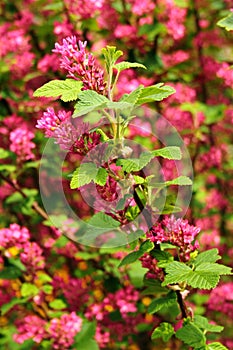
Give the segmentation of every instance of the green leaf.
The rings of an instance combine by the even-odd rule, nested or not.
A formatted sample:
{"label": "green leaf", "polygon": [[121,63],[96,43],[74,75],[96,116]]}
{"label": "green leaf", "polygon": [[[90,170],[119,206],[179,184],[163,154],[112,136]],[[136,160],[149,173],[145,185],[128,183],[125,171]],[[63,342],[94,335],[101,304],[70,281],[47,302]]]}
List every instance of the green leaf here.
{"label": "green leaf", "polygon": [[128,102],[124,101],[114,102],[116,101],[109,101],[106,105],[107,108],[112,109],[119,110],[123,110],[127,109],[128,110],[133,110],[131,109],[135,106],[134,105]]}
{"label": "green leaf", "polygon": [[187,324],[181,328],[176,332],[176,337],[182,341],[186,344],[195,348],[201,347],[205,345],[206,341],[206,339],[203,333],[195,324],[191,323],[190,323],[188,324]]}
{"label": "green leaf", "polygon": [[130,264],[136,261],[147,252],[151,251],[154,247],[154,243],[149,240],[147,240],[143,242],[140,247],[139,249],[140,250],[134,251],[130,253],[126,256],[123,259],[120,263],[118,267],[119,267]]}
{"label": "green leaf", "polygon": [[11,152],[2,148],[0,148],[0,159],[4,159],[10,156],[11,154]]}
{"label": "green leaf", "polygon": [[219,264],[203,263],[197,266],[195,270],[193,270],[188,266],[180,262],[174,261],[168,265],[165,269],[167,274],[163,283],[162,282],[162,286],[166,286],[167,284],[182,283],[186,283],[192,287],[195,288],[207,289],[211,289],[215,287],[219,281],[220,275],[225,274],[230,274],[231,270],[230,268]]}
{"label": "green leaf", "polygon": [[195,272],[203,272],[203,273],[207,272],[220,275],[230,275],[232,270],[230,267],[225,266],[221,264],[215,263],[210,263],[206,262],[208,263],[203,263],[198,265],[195,270]]}
{"label": "green leaf", "polygon": [[22,271],[18,268],[16,267],[10,266],[8,267],[7,267],[0,271],[0,279],[4,279],[8,280],[11,279],[15,279],[21,276],[22,275]]}
{"label": "green leaf", "polygon": [[159,250],[155,250],[152,252],[152,256],[155,257],[158,262],[157,265],[159,267],[164,268],[170,263],[174,260],[174,257],[169,253],[165,251]]}
{"label": "green leaf", "polygon": [[65,302],[61,299],[55,299],[49,303],[49,306],[53,309],[57,310],[61,310],[67,308],[67,306]]}
{"label": "green leaf", "polygon": [[53,287],[51,285],[47,284],[45,286],[44,284],[41,288],[44,292],[44,293],[48,294],[52,294],[53,290]]}
{"label": "green leaf", "polygon": [[224,328],[224,327],[217,325],[211,324],[209,323],[207,318],[200,315],[196,315],[194,318],[194,321],[195,325],[201,329],[202,329],[207,332],[221,332]]}
{"label": "green leaf", "polygon": [[139,250],[144,253],[151,251],[154,247],[154,243],[149,240],[147,240],[143,242],[140,247]]}
{"label": "green leaf", "polygon": [[136,105],[137,102],[140,96],[143,89],[143,87],[141,84],[137,89],[133,90],[130,94],[124,94],[120,100],[120,101],[125,102],[127,102],[133,105],[133,106]]}
{"label": "green leaf", "polygon": [[39,289],[34,284],[28,283],[23,283],[21,287],[21,295],[24,297],[32,297],[38,294],[39,293]]}
{"label": "green leaf", "polygon": [[177,300],[176,293],[172,291],[173,292],[170,292],[165,296],[158,298],[152,301],[148,308],[148,313],[153,314],[164,308],[168,308],[170,307],[177,302]]}
{"label": "green leaf", "polygon": [[94,322],[84,322],[80,331],[75,337],[75,342],[79,342],[85,340],[85,339],[89,339],[95,336],[96,326]]}
{"label": "green leaf", "polygon": [[233,30],[233,13],[230,13],[228,16],[222,19],[217,22],[217,25],[224,28],[228,31],[229,31]]}
{"label": "green leaf", "polygon": [[95,323],[86,322],[84,323],[83,323],[81,331],[75,336],[75,342],[74,344],[76,349],[89,350],[99,350],[99,349],[98,345],[94,339],[91,339],[94,337],[95,333],[96,326]]}
{"label": "green leaf", "polygon": [[81,165],[76,169],[72,175],[70,186],[71,189],[75,189],[90,183],[90,182],[95,180],[97,175],[98,171],[97,167],[95,163],[81,163]]}
{"label": "green leaf", "polygon": [[120,62],[114,65],[113,68],[117,69],[120,72],[127,69],[132,68],[139,68],[148,69],[142,64],[134,62],[135,63],[133,63],[125,61],[121,61],[123,62]]}
{"label": "green leaf", "polygon": [[142,169],[150,162],[152,158],[154,158],[153,154],[150,152],[142,152],[139,158],[138,158],[118,159],[116,163],[117,165],[122,166],[122,169],[126,172],[128,173],[141,170]]}
{"label": "green leaf", "polygon": [[206,262],[210,263],[214,263],[222,257],[218,255],[218,250],[217,248],[213,248],[213,249],[208,250],[198,254],[198,255],[195,260],[195,266],[197,266],[201,264]]}
{"label": "green leaf", "polygon": [[139,259],[144,253],[139,250],[137,251],[135,251],[130,253],[126,256],[123,258],[118,267],[123,267],[121,266],[127,265],[133,263]]}
{"label": "green leaf", "polygon": [[108,177],[108,173],[106,169],[101,167],[98,170],[97,174],[94,180],[95,183],[101,186],[104,186],[106,183]]}
{"label": "green leaf", "polygon": [[230,350],[224,346],[220,343],[218,342],[213,342],[215,343],[211,343],[207,345],[207,350]]}
{"label": "green leaf", "polygon": [[[99,94],[93,90],[84,90],[78,95],[79,101],[75,104],[75,108],[74,112],[72,116],[73,118],[78,117],[93,111],[101,109],[106,107],[109,100],[104,96]],[[100,117],[102,117],[101,114]]]}
{"label": "green leaf", "polygon": [[118,58],[123,55],[123,52],[120,50],[116,50],[116,47],[114,46],[106,46],[106,48],[103,48],[102,51],[103,54],[105,59],[106,67],[108,74],[110,70],[114,65]]}
{"label": "green leaf", "polygon": [[151,340],[152,339],[162,338],[164,342],[168,342],[172,336],[174,334],[175,334],[174,330],[171,324],[166,322],[162,322],[153,332],[151,336]]}
{"label": "green leaf", "polygon": [[14,298],[12,299],[11,300],[11,301],[7,303],[2,305],[1,308],[1,315],[3,316],[5,314],[12,308],[16,305],[23,304],[27,302],[28,300],[28,298]]}
{"label": "green leaf", "polygon": [[146,103],[157,101],[160,101],[175,93],[175,89],[169,86],[162,84],[164,83],[160,83],[153,86],[150,86],[143,89],[137,103],[138,106],[143,104]]}
{"label": "green leaf", "polygon": [[168,159],[176,160],[180,160],[182,157],[181,151],[179,147],[173,146],[167,146],[169,147],[160,148],[162,149],[155,150],[151,152],[154,156],[159,156]]}
{"label": "green leaf", "polygon": [[26,268],[19,258],[8,258],[8,262],[12,265],[18,268],[18,269],[22,271],[26,271]]}
{"label": "green leaf", "polygon": [[102,212],[100,212],[96,214],[92,216],[92,217],[87,223],[92,226],[97,227],[104,229],[111,229],[116,228],[120,226],[120,223],[112,218],[112,217]]}
{"label": "green leaf", "polygon": [[191,185],[193,184],[191,179],[189,177],[181,175],[181,176],[178,177],[172,180],[168,181],[167,180],[164,184],[167,186],[174,185],[178,185],[182,186],[187,185]]}
{"label": "green leaf", "polygon": [[36,90],[33,95],[35,97],[58,97],[60,96],[61,101],[67,102],[72,101],[77,99],[81,91],[83,85],[81,81],[79,81],[72,79],[67,79],[63,81],[61,80],[53,80],[45,84]]}

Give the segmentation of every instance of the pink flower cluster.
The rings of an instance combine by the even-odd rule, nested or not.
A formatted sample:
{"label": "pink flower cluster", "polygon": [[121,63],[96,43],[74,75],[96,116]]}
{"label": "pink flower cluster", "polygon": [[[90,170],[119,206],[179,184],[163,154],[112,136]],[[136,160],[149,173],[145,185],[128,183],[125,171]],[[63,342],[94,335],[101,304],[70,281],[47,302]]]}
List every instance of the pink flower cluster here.
{"label": "pink flower cluster", "polygon": [[54,108],[47,108],[46,112],[44,112],[42,118],[37,121],[36,128],[43,129],[45,130],[45,136],[48,137],[53,137],[54,135],[54,131],[64,122],[70,118],[71,114],[71,112],[65,112],[64,110],[60,111],[59,110],[57,114],[55,114]]}
{"label": "pink flower cluster", "polygon": [[65,0],[65,2],[66,6],[70,13],[74,15],[78,18],[86,19],[91,18],[95,16],[97,11],[102,9],[103,4],[105,0],[75,0],[77,1],[69,0]]}
{"label": "pink flower cluster", "polygon": [[17,160],[19,163],[25,161],[33,159],[35,157],[31,150],[37,146],[31,141],[34,137],[34,133],[30,131],[27,127],[23,126],[24,127],[19,127],[14,130],[10,133],[10,149],[13,153],[14,151],[18,157]]}
{"label": "pink flower cluster", "polygon": [[14,335],[14,340],[18,343],[22,344],[25,340],[30,339],[37,343],[41,343],[41,341],[45,339],[52,340],[52,349],[57,349],[61,350],[70,348],[74,341],[74,336],[81,330],[82,324],[82,319],[73,312],[69,314],[64,314],[59,318],[53,318],[49,323],[37,316],[31,315],[26,316],[22,319],[16,321],[18,333]]}
{"label": "pink flower cluster", "polygon": [[185,261],[189,259],[190,252],[191,252],[198,248],[198,242],[194,241],[197,235],[200,231],[200,228],[193,226],[188,224],[188,221],[180,218],[176,219],[173,214],[171,217],[166,217],[160,222],[154,226],[152,228],[147,234],[147,237],[153,242],[159,244],[165,242],[173,244],[179,248],[179,257],[181,261]]}
{"label": "pink flower cluster", "polygon": [[162,55],[162,60],[164,64],[165,67],[168,68],[172,67],[181,63],[189,59],[190,58],[190,54],[187,52],[182,50],[178,50],[172,53]]}
{"label": "pink flower cluster", "polygon": [[74,336],[79,332],[80,332],[82,325],[82,319],[78,316],[77,316],[75,312],[71,312],[70,314],[63,314],[60,319],[58,318],[53,318],[50,323],[48,330],[49,335],[53,341],[53,349],[58,349],[60,350],[65,349],[69,349],[72,344],[73,344],[74,340]]}
{"label": "pink flower cluster", "polygon": [[105,87],[106,85],[104,81],[104,71],[97,65],[96,58],[90,53],[86,53],[86,42],[81,42],[80,40],[77,44],[77,39],[74,35],[63,40],[62,45],[56,43],[53,52],[61,55],[60,62],[60,67],[68,72],[67,76],[76,80],[81,80],[83,83],[83,90],[88,89],[97,91],[99,93],[104,94]]}
{"label": "pink flower cluster", "polygon": [[30,238],[29,230],[25,227],[21,227],[17,224],[11,224],[9,228],[6,228],[0,229],[0,246],[4,248],[5,249],[15,246],[20,249],[23,248]]}
{"label": "pink flower cluster", "polygon": [[233,292],[232,294],[233,288],[233,284],[232,282],[228,282],[216,287],[216,288],[211,291],[209,300],[208,301],[208,309],[213,311],[215,312],[217,311],[224,314],[230,318],[232,321],[233,315]]}
{"label": "pink flower cluster", "polygon": [[30,242],[30,234],[27,228],[21,227],[17,224],[11,224],[9,228],[4,228],[0,230],[0,246],[5,250],[4,255],[11,258],[10,251],[7,250],[12,247],[15,247],[19,249],[19,255],[20,259],[30,273],[34,273],[36,270],[43,269],[45,265],[45,261],[43,255],[43,251],[36,242]]}
{"label": "pink flower cluster", "polygon": [[146,268],[150,270],[146,273],[146,277],[149,279],[158,279],[162,281],[163,281],[164,277],[164,273],[162,269],[157,266],[158,261],[149,254],[147,253],[145,253],[139,260],[141,261],[143,269],[144,268]]}
{"label": "pink flower cluster", "polygon": [[185,27],[184,23],[186,18],[187,10],[186,8],[182,8],[177,6],[173,0],[166,0],[161,2],[161,0],[159,1],[160,5],[164,6],[164,11],[165,12],[160,15],[162,21],[163,21],[167,28],[168,34],[176,41],[182,39],[185,35]]}

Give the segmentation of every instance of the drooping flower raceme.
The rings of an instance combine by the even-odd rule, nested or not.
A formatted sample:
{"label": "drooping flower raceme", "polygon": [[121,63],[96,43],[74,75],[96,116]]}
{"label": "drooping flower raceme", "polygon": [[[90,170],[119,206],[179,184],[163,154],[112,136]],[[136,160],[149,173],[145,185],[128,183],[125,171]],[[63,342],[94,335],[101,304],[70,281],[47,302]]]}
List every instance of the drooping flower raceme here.
{"label": "drooping flower raceme", "polygon": [[194,242],[196,235],[200,232],[200,228],[193,226],[188,224],[188,221],[180,218],[176,219],[173,215],[170,217],[166,217],[159,223],[153,226],[147,234],[148,238],[153,242],[159,244],[165,242],[171,243],[179,248],[179,256],[181,261],[187,261],[189,258],[189,254],[193,251],[198,248],[198,242],[196,241]]}
{"label": "drooping flower raceme", "polygon": [[84,90],[88,89],[97,91],[98,93],[103,94],[105,87],[104,76],[104,72],[97,64],[96,59],[91,53],[87,53],[86,48],[86,42],[81,42],[80,40],[77,44],[77,39],[74,35],[63,40],[62,45],[56,43],[53,52],[57,53],[61,55],[60,62],[60,67],[67,71],[67,76],[76,80],[81,80],[83,83],[83,88]]}

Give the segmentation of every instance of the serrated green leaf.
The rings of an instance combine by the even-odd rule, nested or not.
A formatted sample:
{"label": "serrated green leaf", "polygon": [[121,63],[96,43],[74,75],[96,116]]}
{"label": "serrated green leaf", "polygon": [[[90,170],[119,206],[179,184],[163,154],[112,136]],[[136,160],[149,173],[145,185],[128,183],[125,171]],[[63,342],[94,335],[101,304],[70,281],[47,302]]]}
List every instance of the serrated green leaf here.
{"label": "serrated green leaf", "polygon": [[159,156],[167,159],[174,160],[180,160],[182,157],[181,151],[179,147],[175,146],[167,146],[169,147],[160,148],[162,149],[155,150],[151,152],[154,156]]}
{"label": "serrated green leaf", "polygon": [[207,350],[229,350],[228,348],[224,346],[220,343],[218,342],[213,342],[215,343],[211,343],[207,345]]}
{"label": "serrated green leaf", "polygon": [[181,340],[186,344],[195,348],[201,347],[205,345],[206,341],[206,338],[201,330],[193,323],[188,323],[190,324],[187,324],[181,328],[176,332],[176,337]]}
{"label": "serrated green leaf", "polygon": [[[109,101],[106,97],[97,93],[96,91],[92,90],[84,90],[78,95],[79,100],[75,105],[74,113],[73,113],[72,117],[75,118],[83,115],[93,111],[101,109],[106,107],[106,106]],[[100,114],[100,118],[102,117]]]}
{"label": "serrated green leaf", "polygon": [[210,263],[214,263],[221,258],[218,254],[218,249],[216,248],[215,248],[199,253],[195,260],[195,266],[197,266],[203,263],[207,263],[206,262]]}
{"label": "serrated green leaf", "polygon": [[106,169],[101,167],[98,170],[97,174],[94,180],[95,183],[101,186],[104,186],[106,183],[108,177],[108,173]]}
{"label": "serrated green leaf", "polygon": [[61,310],[67,308],[67,306],[65,302],[61,299],[55,299],[49,303],[49,306],[53,309],[57,310]]}
{"label": "serrated green leaf", "polygon": [[114,65],[113,68],[117,69],[120,72],[127,69],[132,68],[139,68],[148,69],[142,64],[134,62],[135,63],[133,63],[125,61],[121,61],[123,62],[120,62]]}
{"label": "serrated green leaf", "polygon": [[233,30],[233,13],[230,13],[228,16],[222,19],[217,22],[217,25],[224,28],[228,31],[229,31]]}
{"label": "serrated green leaf", "polygon": [[36,90],[33,95],[35,97],[59,97],[60,95],[60,99],[65,102],[77,100],[78,97],[81,91],[83,84],[81,81],[79,81],[72,79],[67,79],[63,81],[61,80],[53,80],[45,84]]}
{"label": "serrated green leaf", "polygon": [[23,283],[21,287],[21,292],[20,290],[22,297],[31,297],[36,295],[40,292],[39,291],[38,287],[33,284],[29,283]]}
{"label": "serrated green leaf", "polygon": [[105,59],[106,67],[108,74],[110,70],[110,68],[112,68],[119,57],[123,55],[123,52],[120,50],[116,50],[116,47],[114,46],[106,46],[106,48],[103,48],[102,51],[103,54]]}
{"label": "serrated green leaf", "polygon": [[75,189],[90,183],[90,182],[95,180],[98,172],[98,169],[95,163],[81,163],[81,165],[73,172],[71,181],[70,186],[71,189]]}
{"label": "serrated green leaf", "polygon": [[170,307],[177,302],[176,292],[170,292],[165,296],[158,298],[152,301],[148,308],[148,313],[153,314],[164,308],[168,308]]}
{"label": "serrated green leaf", "polygon": [[194,321],[195,325],[201,329],[202,329],[207,332],[221,332],[224,328],[224,327],[217,325],[211,324],[209,323],[207,318],[200,315],[196,315],[194,318]]}
{"label": "serrated green leaf", "polygon": [[170,323],[162,322],[153,332],[151,336],[151,340],[152,339],[162,338],[164,342],[165,342],[169,341],[173,334],[175,333],[173,328],[171,324]]}
{"label": "serrated green leaf", "polygon": [[142,91],[137,103],[138,106],[143,104],[156,101],[160,101],[175,93],[175,89],[167,85],[162,84],[164,83],[160,83],[153,86],[145,87]]}
{"label": "serrated green leaf", "polygon": [[174,261],[167,266],[165,270],[167,274],[163,283],[162,282],[162,286],[166,286],[167,284],[171,284],[184,282],[194,288],[211,289],[215,287],[219,281],[220,275],[225,274],[230,274],[231,269],[219,264],[203,263],[197,266],[197,267],[194,271],[188,266],[183,263],[178,262]]}
{"label": "serrated green leaf", "polygon": [[206,262],[208,263],[202,263],[197,266],[195,270],[195,272],[203,272],[203,273],[207,272],[211,274],[211,273],[221,275],[226,275],[231,274],[231,270],[233,270],[229,267],[225,266],[221,264],[215,263],[210,263]]}

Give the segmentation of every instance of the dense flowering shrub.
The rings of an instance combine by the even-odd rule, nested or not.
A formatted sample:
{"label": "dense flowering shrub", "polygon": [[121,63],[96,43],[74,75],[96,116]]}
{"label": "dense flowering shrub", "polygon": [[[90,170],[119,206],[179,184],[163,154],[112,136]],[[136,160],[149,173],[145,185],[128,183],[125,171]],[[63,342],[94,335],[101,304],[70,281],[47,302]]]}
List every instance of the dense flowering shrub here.
{"label": "dense flowering shrub", "polygon": [[[0,309],[0,349],[80,349],[84,350],[113,349],[145,350],[154,349],[233,349],[232,328],[232,299],[233,287],[230,274],[232,251],[232,150],[231,141],[233,116],[232,93],[233,82],[232,57],[232,22],[231,1],[130,0],[118,1],[55,1],[17,0],[13,2],[3,1],[0,5],[0,136]],[[50,198],[61,183],[68,203],[81,220],[92,225],[91,235],[85,240],[81,230],[66,213],[50,216],[43,207],[43,198]],[[183,155],[184,149],[167,127],[165,120],[169,121],[178,131],[188,149],[193,170],[193,194],[185,217],[175,201],[179,187],[191,188],[191,172],[183,174],[177,163]],[[44,158],[43,150],[48,141],[57,144],[57,153],[50,158],[56,162],[58,154],[65,154],[61,180],[47,159],[46,167],[39,168]],[[56,200],[51,204],[57,209]]]}

